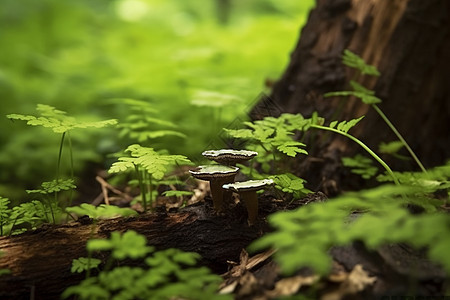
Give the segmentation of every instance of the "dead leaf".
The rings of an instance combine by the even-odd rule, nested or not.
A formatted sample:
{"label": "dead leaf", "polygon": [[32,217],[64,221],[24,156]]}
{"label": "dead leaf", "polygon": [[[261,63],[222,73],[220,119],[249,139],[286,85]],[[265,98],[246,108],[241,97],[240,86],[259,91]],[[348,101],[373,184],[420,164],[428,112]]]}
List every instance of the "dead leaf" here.
{"label": "dead leaf", "polygon": [[373,284],[377,279],[376,277],[370,277],[368,273],[362,268],[362,265],[358,264],[354,268],[350,273],[346,274],[341,273],[333,275],[329,279],[336,282],[342,282],[337,289],[333,291],[322,296],[321,300],[338,300],[342,299],[347,295],[355,294],[363,290],[368,286]]}
{"label": "dead leaf", "polygon": [[271,298],[276,298],[282,296],[288,296],[296,294],[301,287],[306,285],[309,286],[313,284],[319,280],[319,276],[315,275],[311,276],[305,277],[300,276],[296,276],[279,280],[275,285],[274,289],[267,292],[266,295]]}

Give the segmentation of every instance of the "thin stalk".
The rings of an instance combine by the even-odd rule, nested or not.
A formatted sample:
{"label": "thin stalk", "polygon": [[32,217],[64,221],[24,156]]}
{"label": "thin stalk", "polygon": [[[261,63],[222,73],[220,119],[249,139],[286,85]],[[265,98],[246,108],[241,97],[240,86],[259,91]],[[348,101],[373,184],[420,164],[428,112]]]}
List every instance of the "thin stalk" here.
{"label": "thin stalk", "polygon": [[149,199],[149,203],[152,210],[153,199],[152,188],[152,178],[151,174],[149,174],[147,173],[149,178],[148,179],[149,184],[148,185]]}
{"label": "thin stalk", "polygon": [[92,256],[92,251],[88,251],[88,258],[87,267],[85,279],[89,279],[90,278],[91,268],[90,268]]}
{"label": "thin stalk", "polygon": [[141,192],[142,199],[143,201],[144,210],[146,213],[147,209],[147,206],[146,191],[142,176],[142,175],[137,165],[135,165],[135,169],[137,174],[139,185]]}
{"label": "thin stalk", "polygon": [[62,154],[64,142],[65,137],[66,133],[67,132],[63,132],[62,135],[59,149],[57,165],[56,180],[57,181],[59,180],[60,168]]}
{"label": "thin stalk", "polygon": [[[69,144],[69,148],[70,164],[70,173],[71,179],[74,183],[75,180],[74,173],[74,167],[73,152],[71,138],[69,133],[68,132],[67,136]],[[73,189],[70,189],[69,204],[69,206],[71,206],[73,199]]]}
{"label": "thin stalk", "polygon": [[367,146],[361,141],[353,136],[345,132],[338,130],[337,129],[319,125],[311,125],[311,128],[315,128],[325,130],[331,131],[342,135],[352,140],[358,144],[365,150],[376,160],[381,164],[394,180],[395,184],[400,185],[400,183],[395,175],[388,165],[374,152]]}
{"label": "thin stalk", "polygon": [[[49,198],[45,197],[43,198],[47,199],[48,204],[51,212],[53,224],[56,224],[54,213],[52,206],[51,200]],[[45,209],[44,207],[44,211],[46,215],[47,218],[47,212],[46,214]]]}
{"label": "thin stalk", "polygon": [[388,125],[405,147],[423,172],[427,174],[427,172],[423,165],[409,145],[400,133],[396,128],[390,121],[382,111],[376,104],[372,104],[372,106],[385,122]]}
{"label": "thin stalk", "polygon": [[[57,163],[56,178],[56,182],[57,184],[59,180],[60,170],[61,159],[63,150],[64,141],[66,133],[67,132],[63,132],[62,135],[59,150]],[[58,195],[57,197],[58,193],[56,190],[54,194],[55,203],[57,203]]]}

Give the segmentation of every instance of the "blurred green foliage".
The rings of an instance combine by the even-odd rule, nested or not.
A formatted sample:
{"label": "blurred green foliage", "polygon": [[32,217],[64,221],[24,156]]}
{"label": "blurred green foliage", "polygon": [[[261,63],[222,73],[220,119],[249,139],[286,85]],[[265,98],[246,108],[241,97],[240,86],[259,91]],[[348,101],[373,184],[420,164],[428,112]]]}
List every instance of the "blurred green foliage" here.
{"label": "blurred green foliage", "polygon": [[[179,131],[189,138],[184,139],[174,136],[163,140],[158,146],[174,153],[190,156],[202,151],[217,133],[217,129],[225,126],[248,108],[259,93],[265,90],[264,80],[278,78],[285,67],[313,1],[269,0],[224,1],[216,0],[203,1],[189,0],[76,0],[1,0],[0,8],[0,115],[14,113],[31,114],[38,103],[55,106],[84,121],[94,121],[111,117],[126,122],[129,112],[122,104],[111,105],[112,98],[129,98],[145,101],[152,105],[159,117],[176,124]],[[25,189],[34,189],[39,182],[52,179],[59,138],[39,128],[27,128],[19,122],[13,123],[2,116],[0,120],[0,194],[13,199],[23,198]],[[72,135],[77,172],[81,172],[88,161],[102,163],[107,154],[120,150],[131,143],[118,137],[116,128],[76,132]]]}

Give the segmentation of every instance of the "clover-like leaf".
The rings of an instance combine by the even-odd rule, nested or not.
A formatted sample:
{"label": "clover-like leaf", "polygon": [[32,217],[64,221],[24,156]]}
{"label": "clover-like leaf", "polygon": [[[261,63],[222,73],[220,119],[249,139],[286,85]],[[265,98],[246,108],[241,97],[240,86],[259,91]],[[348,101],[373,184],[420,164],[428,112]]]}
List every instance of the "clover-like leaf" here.
{"label": "clover-like leaf", "polygon": [[88,270],[91,269],[97,268],[101,262],[101,260],[95,258],[91,258],[81,257],[77,259],[74,259],[72,262],[71,272],[74,273],[80,273]]}

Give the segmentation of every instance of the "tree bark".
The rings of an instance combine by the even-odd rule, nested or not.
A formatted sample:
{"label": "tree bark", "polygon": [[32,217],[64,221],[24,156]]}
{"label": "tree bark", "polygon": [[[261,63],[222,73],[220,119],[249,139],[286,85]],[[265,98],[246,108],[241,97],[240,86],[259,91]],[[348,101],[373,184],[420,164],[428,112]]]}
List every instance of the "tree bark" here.
{"label": "tree bark", "polygon": [[[361,76],[358,81],[375,92],[383,101],[379,106],[395,125],[427,167],[443,164],[450,155],[448,128],[450,121],[450,86],[448,82],[450,75],[450,3],[446,0],[394,0],[390,1],[380,0],[318,0],[316,8],[312,11],[283,76],[274,84],[271,99],[283,112],[298,113],[309,116],[315,111],[328,120],[348,120],[366,114],[366,118],[350,132],[361,139],[376,151],[380,143],[398,140],[375,111],[357,99],[349,99],[344,104],[342,99],[322,98],[324,93],[332,91],[349,90],[348,83],[356,75],[341,63],[341,56],[344,50],[348,49],[362,57],[369,64],[375,65],[381,73],[381,77]],[[339,178],[329,174],[338,171],[342,154],[353,154],[360,149],[352,142],[327,134],[322,136],[321,142],[315,151],[309,151],[316,159],[301,163],[297,169],[311,183],[313,188],[326,188],[333,190],[332,185],[339,185]],[[412,160],[406,163],[389,161],[397,169],[418,169]],[[253,110],[258,112],[258,104]]]}
{"label": "tree bark", "polygon": [[[269,214],[279,210],[296,208],[304,201],[314,201],[314,199],[323,199],[321,194],[312,194],[306,199],[288,204],[273,200],[271,196],[260,197],[259,221],[253,226],[247,225],[247,213],[245,207],[239,203],[220,215],[215,214],[210,201],[194,204],[174,213],[168,213],[164,210],[158,213],[147,213],[137,217],[103,220],[94,225],[89,218],[82,218],[78,221],[63,225],[46,225],[36,230],[12,237],[0,237],[0,252],[4,252],[0,259],[0,269],[5,268],[10,270],[12,274],[0,276],[0,299],[59,299],[62,292],[69,286],[78,284],[85,276],[70,273],[72,260],[81,257],[87,257],[86,242],[92,238],[106,238],[114,231],[124,232],[128,230],[134,230],[147,238],[149,245],[153,245],[157,250],[176,248],[189,252],[198,252],[202,257],[200,264],[208,267],[215,273],[226,273],[229,260],[238,262],[241,251],[253,241],[269,230],[265,217]],[[93,256],[106,261],[105,253],[95,253]]]}

